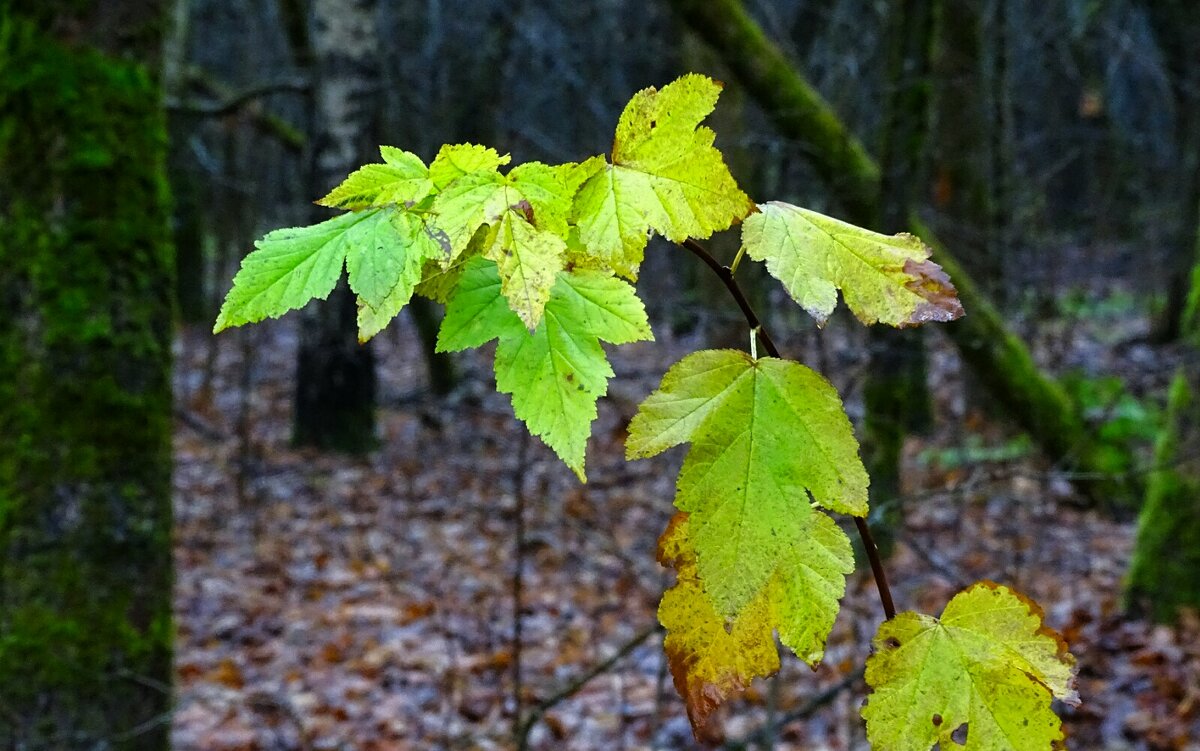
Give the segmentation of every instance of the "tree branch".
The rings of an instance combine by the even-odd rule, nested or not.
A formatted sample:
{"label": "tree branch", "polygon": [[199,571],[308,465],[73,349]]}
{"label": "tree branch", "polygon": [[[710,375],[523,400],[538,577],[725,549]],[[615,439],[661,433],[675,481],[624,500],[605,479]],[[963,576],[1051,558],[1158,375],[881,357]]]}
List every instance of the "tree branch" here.
{"label": "tree branch", "polygon": [[650,637],[661,631],[661,626],[657,623],[644,629],[623,645],[611,656],[600,662],[538,704],[526,717],[520,726],[515,740],[518,751],[527,751],[530,731],[545,715],[549,710],[561,702],[577,693],[594,678],[606,672]]}
{"label": "tree branch", "polygon": [[[309,90],[310,84],[305,78],[261,83],[231,94],[221,101],[210,103],[192,103],[185,100],[168,99],[166,106],[168,110],[210,117],[218,117],[233,114],[254,101],[268,95],[282,92],[305,93]],[[211,90],[211,82],[193,78],[193,82],[200,83]]]}
{"label": "tree branch", "polygon": [[724,751],[745,751],[771,734],[773,729],[782,727],[794,721],[806,719],[831,702],[842,692],[850,688],[860,681],[864,675],[864,669],[860,668],[833,685],[827,688],[810,699],[802,706],[787,714],[771,725],[765,725],[739,740],[726,742],[723,747]]}
{"label": "tree branch", "polygon": [[[781,358],[780,352],[767,331],[765,326],[754,310],[728,267],[721,265],[698,241],[688,238],[679,245],[702,260],[721,280],[740,308],[750,328],[756,331],[759,339],[767,353],[772,357]],[[878,550],[866,520],[855,516],[856,527],[869,560],[884,612],[887,619],[893,618],[896,613],[890,589]]]}

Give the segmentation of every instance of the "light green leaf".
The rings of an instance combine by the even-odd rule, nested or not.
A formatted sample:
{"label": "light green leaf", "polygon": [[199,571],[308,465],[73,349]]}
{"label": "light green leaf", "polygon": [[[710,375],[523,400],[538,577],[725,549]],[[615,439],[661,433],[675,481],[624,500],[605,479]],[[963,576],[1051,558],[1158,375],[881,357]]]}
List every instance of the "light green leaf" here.
{"label": "light green leaf", "polygon": [[402,205],[411,205],[425,198],[434,188],[428,169],[420,159],[414,154],[388,146],[381,146],[381,155],[386,163],[365,165],[349,175],[346,180],[317,203],[329,207],[356,210],[393,204]]}
{"label": "light green leaf", "polygon": [[508,155],[499,155],[494,149],[474,144],[443,145],[430,166],[429,175],[435,187],[440,191],[455,180],[466,175],[478,172],[496,172],[500,167],[509,163],[512,158]]}
{"label": "light green leaf", "polygon": [[370,212],[346,234],[347,249],[346,266],[351,289],[367,304],[373,307],[379,307],[396,286],[401,283],[403,275],[413,262],[422,263],[428,257],[437,255],[441,249],[434,243],[413,248],[417,235],[411,231],[411,223],[421,224],[400,211],[376,210]]}
{"label": "light green leaf", "polygon": [[477,255],[469,260],[462,266],[461,278],[446,305],[445,315],[440,326],[436,350],[440,352],[456,352],[480,346],[496,338],[513,337],[526,332],[522,322],[509,308],[501,290],[501,280],[495,264]]}
{"label": "light green leaf", "polygon": [[657,390],[641,404],[629,427],[626,443],[626,456],[628,460],[653,456],[675,446],[688,442],[693,434],[730,393],[733,387],[746,372],[745,359],[727,350],[703,350],[692,354],[668,370]]}
{"label": "light green leaf", "polygon": [[611,164],[598,157],[584,163],[580,171],[588,177],[576,197],[574,215],[583,245],[623,276],[635,279],[651,229],[677,243],[691,237],[703,239],[745,217],[754,207],[748,197],[739,189],[713,142],[714,132],[698,124],[713,110],[722,85],[704,76],[689,73],[659,90],[650,87],[637,93],[627,105],[618,123]]}
{"label": "light green leaf", "polygon": [[[394,244],[387,246],[370,246],[347,256],[347,264],[351,287],[359,294],[358,321],[360,342],[366,342],[389,324],[408,303],[427,263],[440,261],[447,253],[435,231],[419,215],[398,211],[391,214],[390,223],[395,227],[396,236],[388,239]],[[355,286],[356,267],[360,278],[360,287],[365,284],[370,290],[370,294]],[[390,289],[378,296],[390,284]]]}
{"label": "light green leaf", "polygon": [[828,509],[859,516],[866,514],[868,478],[858,455],[858,446],[836,391],[824,378],[798,363],[772,358],[754,360],[741,351],[695,352],[669,369],[659,389],[645,400],[630,428],[631,456],[651,455],[687,439],[692,444],[679,476],[675,507],[690,514],[700,578],[720,613],[735,614],[765,586],[790,543],[801,536],[812,513],[808,497]]}
{"label": "light green leaf", "polygon": [[[255,243],[255,249],[244,258],[215,323],[214,333],[229,327],[255,322],[301,308],[313,298],[326,299],[337,283],[348,251],[364,238],[372,234],[378,218],[375,210],[341,215],[309,227],[282,229],[271,232]],[[365,223],[366,233],[356,229]]]}
{"label": "light green leaf", "polygon": [[[862,712],[872,747],[878,751],[926,751],[937,742],[942,748],[972,751],[1025,751],[1063,747],[1060,719],[1051,711],[1052,698],[1078,703],[1072,686],[1074,661],[1059,635],[1044,625],[1040,607],[1007,587],[983,581],[954,596],[939,619],[907,611],[882,624],[873,643],[876,652],[867,661],[866,680],[873,690]],[[965,733],[965,744],[955,741]]]}
{"label": "light green leaf", "polygon": [[481,259],[472,259],[447,307],[438,342],[439,351],[453,351],[477,345],[498,337],[495,364],[498,391],[511,394],[515,414],[583,479],[586,444],[596,412],[596,400],[607,391],[607,380],[613,374],[599,341],[617,344],[652,338],[643,306],[630,285],[599,271],[559,272],[539,326],[530,334],[506,303],[501,291],[500,275],[494,263]]}
{"label": "light green leaf", "polygon": [[760,212],[747,218],[743,226],[743,244],[750,258],[766,262],[768,271],[782,282],[793,299],[823,325],[835,306],[839,288],[849,307],[862,322],[869,325],[878,321],[900,327],[917,325],[930,321],[951,321],[964,314],[955,289],[941,268],[929,260],[930,251],[915,235],[882,235],[806,209],[777,201],[759,205]]}

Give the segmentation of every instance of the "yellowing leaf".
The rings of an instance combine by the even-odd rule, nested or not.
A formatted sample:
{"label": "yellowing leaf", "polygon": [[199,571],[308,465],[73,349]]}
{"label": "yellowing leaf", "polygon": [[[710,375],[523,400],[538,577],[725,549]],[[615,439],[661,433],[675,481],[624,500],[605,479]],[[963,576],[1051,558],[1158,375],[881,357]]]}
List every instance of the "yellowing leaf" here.
{"label": "yellowing leaf", "polygon": [[881,322],[900,327],[917,325],[931,321],[951,321],[964,315],[955,288],[941,268],[929,260],[930,251],[916,236],[905,234],[886,236],[805,209],[777,201],[759,205],[760,212],[747,218],[743,226],[743,244],[750,258],[765,262],[770,273],[782,282],[793,299],[823,325],[835,307],[839,288],[852,312],[865,324]]}
{"label": "yellowing leaf", "polygon": [[387,146],[381,146],[381,155],[386,163],[365,165],[349,175],[346,180],[317,203],[328,207],[356,210],[393,204],[406,205],[415,203],[426,197],[434,188],[429,172],[419,157],[411,153]]}
{"label": "yellowing leaf", "polygon": [[853,555],[849,541],[829,516],[814,512],[802,536],[790,542],[767,586],[730,618],[716,610],[697,572],[688,514],[676,514],[659,541],[659,561],[677,570],[677,583],[664,594],[657,613],[667,632],[664,644],[677,690],[684,699],[694,729],[698,732],[714,709],[723,701],[748,686],[753,678],[770,676],[780,667],[773,634],[777,631],[785,645],[814,667],[823,655],[825,641],[837,615],[846,574],[853,570]]}
{"label": "yellowing leaf", "polygon": [[777,671],[780,665],[764,594],[746,605],[735,618],[729,619],[716,611],[696,573],[695,555],[687,535],[688,516],[680,513],[673,518],[659,541],[659,562],[676,568],[677,583],[663,594],[658,610],[658,619],[666,630],[664,647],[677,691],[684,700],[691,723],[697,731],[705,725],[710,714],[724,701],[747,688],[754,678],[770,676]]}
{"label": "yellowing leaf", "polygon": [[443,145],[429,167],[429,176],[435,186],[439,191],[460,177],[477,172],[496,172],[500,166],[508,164],[511,158],[509,155],[499,155],[494,149],[474,144]]}
{"label": "yellowing leaf", "polygon": [[506,176],[487,171],[471,173],[450,182],[432,204],[438,227],[446,232],[451,247],[450,260],[456,259],[483,225],[495,225],[484,247],[484,255],[497,262],[503,282],[502,291],[512,308],[532,331],[538,325],[557,274],[566,264],[566,238],[569,232],[567,218],[578,179],[574,164],[554,167],[535,162],[519,166]]}
{"label": "yellowing leaf", "polygon": [[858,455],[858,446],[836,391],[824,378],[798,363],[772,358],[753,359],[737,350],[695,352],[669,369],[659,388],[644,401],[631,424],[627,452],[631,457],[651,455],[688,440],[692,444],[679,475],[675,506],[691,515],[699,576],[718,611],[731,616],[751,601],[766,584],[794,540],[801,538],[813,514],[808,496],[827,509],[860,516],[866,514],[868,477]]}
{"label": "yellowing leaf", "polygon": [[[540,229],[550,232],[565,240],[569,231],[568,222],[575,194],[584,178],[577,164],[571,163],[551,166],[538,162],[530,162],[515,167],[507,174],[507,182],[517,193],[510,195],[517,210],[527,221]],[[523,199],[529,206],[519,205]]]}
{"label": "yellowing leaf", "polygon": [[1036,604],[1008,588],[989,582],[981,582],[954,596],[939,619],[907,611],[882,624],[874,640],[875,654],[867,661],[866,680],[873,690],[862,712],[872,747],[878,751],[926,751],[937,742],[943,750],[962,748],[972,751],[1031,751],[1064,747],[1060,721],[1050,708],[1053,697],[1072,703],[1078,702],[1072,686],[1074,661],[1061,638],[1043,624],[1043,613]]}
{"label": "yellowing leaf", "polygon": [[481,171],[462,176],[445,187],[435,198],[432,207],[436,225],[446,236],[450,245],[450,262],[465,250],[480,227],[499,220],[509,208],[505,178],[497,172]]}
{"label": "yellowing leaf", "polygon": [[588,177],[576,196],[574,214],[582,244],[621,275],[635,279],[651,229],[673,241],[708,237],[715,231],[724,230],[753,210],[753,204],[737,185],[713,143],[713,131],[698,124],[713,110],[722,85],[704,76],[689,73],[659,90],[648,88],[636,93],[626,107],[617,126],[611,165],[599,156],[583,164],[579,171]]}
{"label": "yellowing leaf", "polygon": [[530,432],[540,437],[583,480],[585,448],[596,413],[596,400],[606,392],[608,379],[614,374],[599,341],[616,344],[652,339],[643,305],[631,286],[605,272],[590,270],[559,272],[545,307],[545,316],[531,333],[507,304],[501,291],[502,283],[496,264],[479,256],[468,262],[462,278],[447,307],[438,338],[438,351],[457,351],[500,338],[494,359],[498,390],[512,395],[514,413],[525,422]]}
{"label": "yellowing leaf", "polygon": [[566,242],[555,234],[536,229],[533,225],[509,211],[501,220],[495,241],[484,255],[497,263],[502,282],[501,291],[508,301],[510,307],[531,330],[537,327],[559,271],[564,267]]}

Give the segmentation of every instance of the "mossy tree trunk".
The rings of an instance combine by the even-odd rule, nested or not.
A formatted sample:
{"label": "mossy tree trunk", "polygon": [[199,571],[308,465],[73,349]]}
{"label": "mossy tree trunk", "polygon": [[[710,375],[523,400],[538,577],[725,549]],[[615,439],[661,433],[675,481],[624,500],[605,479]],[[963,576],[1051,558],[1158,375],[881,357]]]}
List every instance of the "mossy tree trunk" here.
{"label": "mossy tree trunk", "polygon": [[[1092,436],[1075,405],[1059,383],[1038,368],[1025,344],[1006,327],[1001,316],[966,271],[914,213],[908,226],[934,248],[934,260],[944,267],[956,284],[966,316],[941,328],[955,343],[963,359],[1012,419],[1029,433],[1051,459],[1078,472],[1077,484],[1097,502],[1113,506],[1132,504],[1135,494],[1124,474],[1129,455],[1125,446],[1099,444]],[[747,13],[740,0],[670,0],[672,7],[718,51],[741,82],[785,136],[803,144],[814,167],[851,218],[876,216],[881,203],[881,169],[814,88]]]}
{"label": "mossy tree trunk", "polygon": [[1127,581],[1126,600],[1128,607],[1135,612],[1149,615],[1158,621],[1170,621],[1176,617],[1180,608],[1200,608],[1200,456],[1200,383],[1181,369],[1174,379],[1170,389],[1166,424],[1157,443],[1154,458],[1154,470],[1150,475],[1145,501],[1139,517],[1136,545]]}
{"label": "mossy tree trunk", "polygon": [[[881,155],[881,190],[878,217],[857,220],[886,233],[904,232],[917,200],[917,188],[925,183],[925,146],[929,123],[932,51],[939,11],[940,0],[898,0],[892,5],[888,34],[888,81]],[[922,329],[894,330],[877,324],[868,331],[870,363],[864,387],[864,460],[871,479],[871,504],[877,544],[885,555],[890,553],[902,515],[901,460],[904,441],[909,433],[927,429],[931,421],[931,402],[927,380],[927,357]]]}
{"label": "mossy tree trunk", "polygon": [[[1196,260],[1191,273],[1191,279],[1183,316],[1181,326],[1186,339],[1194,346],[1200,347],[1200,221],[1198,221],[1195,238],[1194,253]],[[1195,212],[1200,219],[1200,205]]]}
{"label": "mossy tree trunk", "polygon": [[[381,60],[377,24],[377,0],[312,0],[312,57],[314,61],[316,136],[313,145],[313,193],[315,199],[337,185],[358,166],[377,157],[377,125],[381,80]],[[357,341],[357,309],[355,299],[344,278],[325,302],[311,305],[302,313],[295,396],[294,437],[297,444],[361,454],[375,445],[376,372],[372,348]],[[315,220],[328,218],[329,212],[322,212]]]}
{"label": "mossy tree trunk", "polygon": [[165,171],[165,121],[156,73],[164,15],[158,0],[0,0],[0,293],[0,524],[0,747],[15,749],[162,749],[168,747],[171,670],[170,344],[173,283]]}

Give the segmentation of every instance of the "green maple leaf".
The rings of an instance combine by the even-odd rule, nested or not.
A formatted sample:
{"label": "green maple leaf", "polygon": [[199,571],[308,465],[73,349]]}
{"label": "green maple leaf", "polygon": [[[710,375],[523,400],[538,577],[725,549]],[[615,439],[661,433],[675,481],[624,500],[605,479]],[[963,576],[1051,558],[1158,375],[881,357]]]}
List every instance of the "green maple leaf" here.
{"label": "green maple leaf", "polygon": [[643,402],[629,428],[628,458],[650,456],[687,440],[692,444],[679,475],[675,506],[690,515],[699,576],[720,613],[735,614],[762,590],[795,540],[801,538],[812,513],[808,496],[827,509],[860,516],[866,514],[868,478],[858,455],[858,446],[836,390],[821,376],[798,363],[772,358],[753,359],[741,351],[721,350],[692,353],[668,370],[659,388]]}
{"label": "green maple leaf", "polygon": [[575,199],[574,216],[583,246],[623,276],[635,279],[651,229],[673,241],[708,237],[715,231],[724,230],[753,210],[753,204],[737,185],[713,143],[714,131],[698,125],[714,108],[722,85],[702,75],[688,74],[658,90],[650,88],[638,92],[627,105],[619,120],[610,164],[598,156],[584,163],[580,171],[587,176]]}
{"label": "green maple leaf", "polygon": [[770,676],[780,667],[774,634],[803,660],[815,667],[823,656],[825,641],[834,623],[845,586],[845,575],[854,569],[852,545],[838,526],[824,513],[811,514],[800,536],[789,541],[767,585],[731,616],[717,610],[698,573],[687,513],[676,514],[659,541],[659,561],[676,569],[677,583],[663,594],[657,614],[666,631],[664,646],[677,690],[685,700],[692,726],[698,732],[719,704],[748,685],[753,678]]}
{"label": "green maple leaf", "polygon": [[1053,697],[1074,704],[1078,699],[1072,687],[1074,662],[1060,636],[1045,626],[1039,606],[1005,587],[989,582],[980,582],[953,597],[939,619],[911,612],[902,613],[881,625],[873,643],[876,652],[867,661],[866,680],[873,690],[862,712],[872,747],[880,751],[926,751],[936,743],[943,749],[965,748],[969,751],[1029,751],[1064,747],[1060,721],[1050,708]]}
{"label": "green maple leaf", "polygon": [[520,165],[505,176],[491,169],[464,174],[447,185],[432,204],[438,227],[446,233],[451,249],[451,261],[463,252],[484,226],[491,230],[483,244],[483,254],[497,263],[503,283],[502,290],[511,307],[532,331],[538,325],[558,273],[566,264],[566,239],[569,235],[568,216],[579,178],[575,164],[552,167],[539,163]]}
{"label": "green maple leaf", "polygon": [[426,259],[445,256],[443,241],[416,216],[393,206],[345,214],[309,227],[275,230],[256,242],[256,249],[246,256],[221,309],[213,332],[279,315],[301,307],[314,298],[325,299],[334,288],[344,265],[348,268],[350,285],[363,305],[375,311],[360,334],[364,339],[381,329],[409,299]]}
{"label": "green maple leaf", "polygon": [[405,212],[396,212],[390,220],[397,232],[398,244],[372,246],[360,253],[347,255],[347,266],[351,288],[359,295],[358,314],[359,342],[366,342],[385,328],[410,301],[417,285],[422,279],[425,266],[430,263],[440,264],[447,254],[443,237],[421,216]]}
{"label": "green maple leaf", "polygon": [[316,203],[320,205],[336,208],[356,210],[393,204],[402,205],[415,204],[432,192],[434,187],[429,171],[418,156],[390,146],[381,146],[380,151],[385,164],[368,164],[351,173],[342,183]]}
{"label": "green maple leaf", "polygon": [[596,414],[596,400],[607,392],[607,381],[613,374],[600,342],[620,344],[652,338],[644,307],[631,286],[602,271],[559,272],[545,307],[545,315],[533,332],[528,331],[520,318],[509,308],[496,264],[480,256],[468,260],[456,291],[448,303],[438,338],[438,351],[460,351],[499,338],[494,362],[499,392],[511,394],[515,416],[524,421],[532,434],[540,437],[583,480],[586,443]]}
{"label": "green maple leaf", "polygon": [[743,225],[743,245],[750,258],[766,262],[769,273],[781,281],[793,299],[823,325],[835,307],[839,288],[852,312],[866,325],[880,321],[900,328],[932,321],[951,321],[964,315],[956,290],[941,268],[929,260],[930,251],[919,238],[909,234],[884,235],[799,207],[779,202],[770,202],[759,206],[759,212],[747,218]]}

